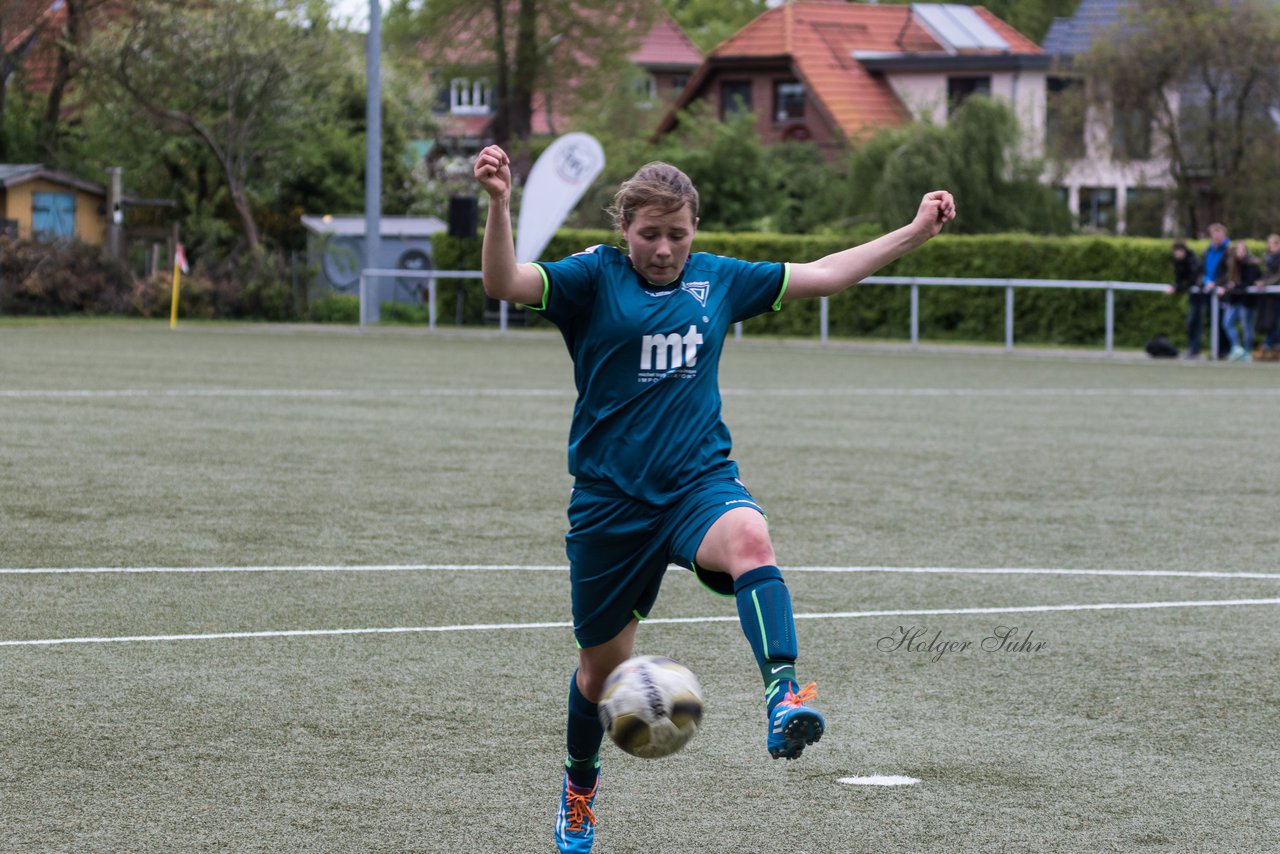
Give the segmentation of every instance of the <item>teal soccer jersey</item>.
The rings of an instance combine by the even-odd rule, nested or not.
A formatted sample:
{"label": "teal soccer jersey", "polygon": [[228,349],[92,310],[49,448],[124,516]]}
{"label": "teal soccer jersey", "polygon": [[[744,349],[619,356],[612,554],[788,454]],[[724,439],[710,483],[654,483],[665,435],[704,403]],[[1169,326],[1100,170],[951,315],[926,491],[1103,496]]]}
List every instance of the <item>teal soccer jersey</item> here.
{"label": "teal soccer jersey", "polygon": [[782,263],[755,263],[703,253],[691,254],[679,280],[667,286],[655,286],[642,279],[621,249],[600,245],[559,261],[537,264],[544,278],[543,304],[532,307],[559,327],[573,361],[577,393],[568,446],[568,465],[579,487],[628,497],[662,507],[707,475],[738,476],[730,457],[731,437],[722,419],[717,366],[731,324],[780,307],[790,269]]}

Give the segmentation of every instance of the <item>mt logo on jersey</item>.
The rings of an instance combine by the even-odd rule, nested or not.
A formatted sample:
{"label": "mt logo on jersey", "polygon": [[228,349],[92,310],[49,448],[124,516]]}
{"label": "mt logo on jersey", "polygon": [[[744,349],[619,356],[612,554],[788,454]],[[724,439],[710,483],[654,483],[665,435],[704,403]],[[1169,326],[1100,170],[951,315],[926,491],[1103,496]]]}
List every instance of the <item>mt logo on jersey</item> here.
{"label": "mt logo on jersey", "polygon": [[691,325],[684,334],[677,332],[666,334],[660,333],[643,335],[641,341],[640,372],[664,371],[696,367],[698,347],[705,341],[696,325]]}

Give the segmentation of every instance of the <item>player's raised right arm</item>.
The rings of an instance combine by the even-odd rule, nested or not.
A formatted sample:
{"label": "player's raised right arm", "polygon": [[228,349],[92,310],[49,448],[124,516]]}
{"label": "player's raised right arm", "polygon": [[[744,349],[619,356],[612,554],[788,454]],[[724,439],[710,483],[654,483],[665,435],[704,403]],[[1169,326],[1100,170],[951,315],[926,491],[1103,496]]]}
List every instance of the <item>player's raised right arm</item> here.
{"label": "player's raised right arm", "polygon": [[534,306],[541,305],[543,293],[543,276],[533,264],[516,264],[510,213],[510,202],[512,182],[509,158],[500,146],[492,145],[485,148],[477,157],[473,169],[476,180],[486,192],[490,198],[482,246],[482,269],[484,290],[489,297]]}

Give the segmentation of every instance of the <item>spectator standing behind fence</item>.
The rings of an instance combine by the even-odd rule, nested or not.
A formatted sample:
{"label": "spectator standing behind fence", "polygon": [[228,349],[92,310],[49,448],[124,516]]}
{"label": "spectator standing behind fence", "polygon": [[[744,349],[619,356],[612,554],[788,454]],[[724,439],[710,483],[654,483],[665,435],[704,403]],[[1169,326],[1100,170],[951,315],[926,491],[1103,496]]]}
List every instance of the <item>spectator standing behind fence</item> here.
{"label": "spectator standing behind fence", "polygon": [[1199,359],[1204,318],[1209,306],[1209,298],[1203,287],[1199,277],[1200,269],[1199,260],[1193,251],[1189,249],[1184,241],[1179,240],[1172,245],[1173,285],[1166,290],[1171,294],[1187,294],[1188,308],[1186,319],[1187,349],[1183,359]]}
{"label": "spectator standing behind fence", "polygon": [[1261,277],[1261,272],[1258,262],[1249,252],[1247,243],[1242,240],[1233,246],[1226,268],[1225,281],[1219,292],[1226,300],[1226,310],[1223,324],[1231,346],[1229,359],[1233,361],[1250,361],[1254,335],[1257,301],[1255,290]]}
{"label": "spectator standing behind fence", "polygon": [[[1210,244],[1204,255],[1201,281],[1206,303],[1211,305],[1210,298],[1214,291],[1225,282],[1226,267],[1231,244],[1225,226],[1220,223],[1214,223],[1209,226]],[[1221,317],[1210,317],[1210,324],[1220,324]],[[1211,358],[1221,356],[1221,350],[1211,354]],[[1211,344],[1213,339],[1211,331]]]}
{"label": "spectator standing behind fence", "polygon": [[[1259,361],[1280,361],[1280,294],[1262,294],[1259,298],[1257,325],[1258,332],[1266,336],[1258,355]],[[1267,237],[1267,249],[1263,263],[1263,275],[1259,282],[1259,287],[1272,287],[1280,285],[1280,234],[1273,233]]]}

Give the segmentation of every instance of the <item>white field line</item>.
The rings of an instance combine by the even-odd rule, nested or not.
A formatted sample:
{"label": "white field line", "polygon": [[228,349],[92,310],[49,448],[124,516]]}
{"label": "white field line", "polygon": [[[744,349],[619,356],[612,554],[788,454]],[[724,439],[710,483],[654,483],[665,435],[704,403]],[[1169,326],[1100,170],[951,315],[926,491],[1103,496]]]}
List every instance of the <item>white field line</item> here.
{"label": "white field line", "polygon": [[57,568],[0,568],[0,575],[11,574],[141,574],[246,573],[314,573],[347,572],[363,573],[374,572],[475,571],[568,572],[568,565],[518,565],[438,564],[391,565],[282,565],[183,567],[79,567]]}
{"label": "white field line", "polygon": [[339,389],[237,388],[177,388],[173,389],[80,389],[59,390],[41,389],[20,389],[0,390],[0,398],[25,399],[166,398],[220,398],[235,397],[324,398],[423,397],[573,397],[574,391],[567,389],[506,388],[477,389],[465,388],[381,389],[361,388]]}
{"label": "white field line", "polygon": [[[357,388],[319,389],[272,388],[65,389],[0,389],[0,399],[62,399],[66,400],[116,398],[230,398],[239,397],[315,399],[398,397],[500,398],[509,397],[553,397],[572,398],[576,393],[570,388],[471,388],[427,387],[388,389]],[[1280,388],[1142,388],[1072,387],[914,388],[891,387],[833,388],[727,388],[721,390],[722,396],[783,397],[842,397],[1009,398],[1072,398],[1095,397],[1180,398],[1280,397]]]}
{"label": "white field line", "polygon": [[[64,567],[0,568],[0,575],[92,574],[185,574],[208,573],[287,573],[460,571],[567,572],[567,565],[475,564],[377,564],[373,565],[284,565],[180,567]],[[1033,568],[843,566],[784,566],[783,571],[789,573],[878,573],[901,574],[1110,576],[1128,577],[1280,580],[1280,573],[1245,571],[1211,571]]]}
{"label": "white field line", "polygon": [[[559,628],[571,628],[571,622],[530,622],[409,627],[258,631],[168,635],[151,635],[104,637],[89,637],[0,641],[0,647],[200,640],[422,633],[441,633]],[[815,613],[795,614],[795,620],[849,619],[875,617],[966,615],[1089,611],[1135,610],[1266,605],[1280,605],[1280,598],[1251,599],[1047,605],[946,609],[914,609]],[[646,624],[682,624],[738,622],[739,616],[680,617],[646,619]]]}

